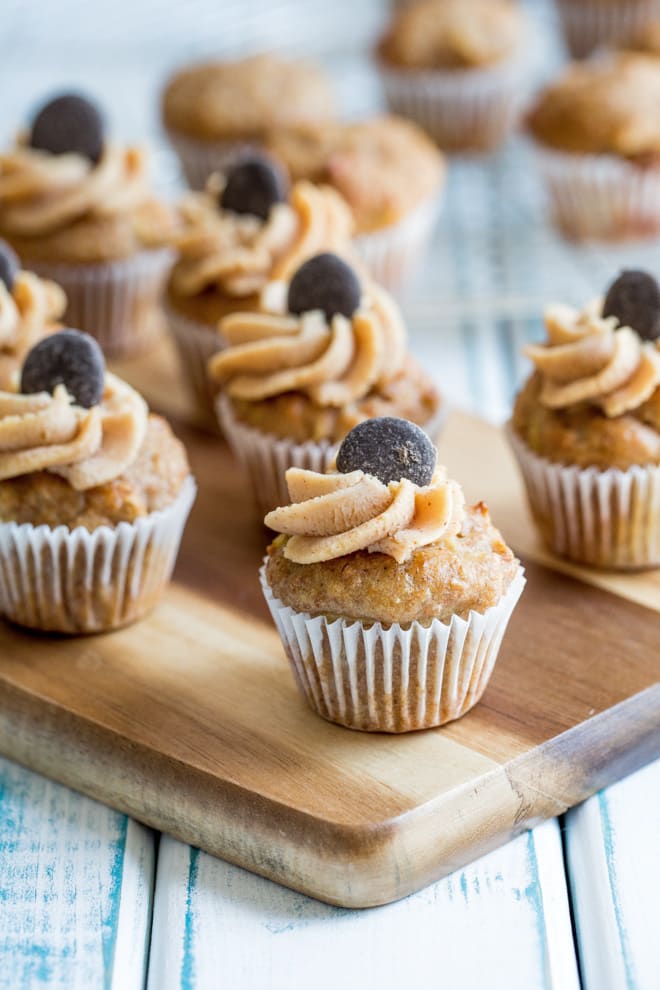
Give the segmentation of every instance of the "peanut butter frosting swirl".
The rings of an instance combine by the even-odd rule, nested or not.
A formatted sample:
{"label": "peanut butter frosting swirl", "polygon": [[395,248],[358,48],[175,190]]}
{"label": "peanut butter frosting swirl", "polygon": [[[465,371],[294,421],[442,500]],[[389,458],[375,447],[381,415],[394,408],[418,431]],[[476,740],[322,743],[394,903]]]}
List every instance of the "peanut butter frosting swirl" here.
{"label": "peanut butter frosting swirl", "polygon": [[63,316],[66,306],[66,297],[62,289],[54,282],[41,279],[32,273],[25,271],[17,273],[11,293],[0,280],[0,358],[4,355],[20,358]]}
{"label": "peanut butter frosting swirl", "polygon": [[644,342],[634,330],[626,326],[619,326],[615,317],[602,318],[601,314],[602,304],[598,302],[581,311],[562,305],[551,306],[545,313],[545,322],[548,338],[546,345],[529,345],[524,352],[531,359],[542,379],[540,402],[549,409],[562,409],[589,402],[601,408],[607,417],[615,418],[637,408],[647,401],[660,384],[660,351],[655,343]]}
{"label": "peanut butter frosting swirl", "polygon": [[381,288],[371,285],[361,306],[350,319],[338,313],[329,323],[319,310],[296,316],[267,313],[235,313],[221,320],[220,329],[229,346],[212,358],[209,367],[211,378],[221,384],[230,398],[257,401],[292,391],[303,392],[320,406],[343,407],[363,397],[374,387],[392,379],[400,368],[406,349],[406,333],[402,318],[393,300]]}
{"label": "peanut butter frosting swirl", "polygon": [[79,154],[52,155],[19,143],[13,151],[0,156],[0,221],[6,233],[19,237],[43,236],[59,231],[86,217],[108,218],[125,215],[148,203],[147,166],[145,152],[136,148],[121,149],[111,145],[106,147],[97,166]]}
{"label": "peanut butter frosting swirl", "polygon": [[28,395],[0,391],[0,481],[47,470],[63,477],[76,491],[84,491],[118,478],[134,461],[144,440],[149,412],[140,395],[118,377],[108,373],[102,403],[89,409],[76,406],[64,385],[57,386],[52,395],[45,392]]}
{"label": "peanut butter frosting swirl", "polygon": [[375,477],[358,470],[346,474],[336,473],[321,474],[298,468],[290,468],[285,475],[292,504],[272,510],[265,518],[266,526],[289,537],[284,547],[284,556],[295,563],[308,564],[331,560],[361,550],[386,554],[401,563],[409,559],[415,550],[441,541],[450,542],[460,532],[465,514],[465,501],[461,487],[454,481],[448,479],[444,468],[437,468],[430,485],[421,487],[406,479],[386,485]]}
{"label": "peanut butter frosting swirl", "polygon": [[174,237],[174,246],[181,256],[172,273],[172,287],[175,293],[187,297],[196,295],[213,286],[229,296],[243,297],[259,293],[270,279],[287,279],[306,259],[323,250],[346,254],[352,233],[353,222],[350,210],[338,193],[330,187],[318,187],[308,182],[300,182],[293,186],[289,203],[274,204],[266,221],[248,214],[239,214],[217,208],[221,179],[212,175],[206,192],[188,196],[182,204],[183,230]]}

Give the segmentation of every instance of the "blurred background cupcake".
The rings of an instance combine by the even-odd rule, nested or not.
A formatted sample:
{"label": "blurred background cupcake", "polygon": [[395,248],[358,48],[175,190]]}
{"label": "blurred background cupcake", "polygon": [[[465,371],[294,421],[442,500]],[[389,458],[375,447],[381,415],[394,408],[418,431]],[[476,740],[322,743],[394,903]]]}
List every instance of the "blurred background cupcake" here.
{"label": "blurred background cupcake", "polygon": [[335,116],[335,100],[329,81],[321,70],[308,62],[283,60],[272,54],[260,54],[235,61],[210,61],[181,69],[168,81],[162,96],[162,119],[169,138],[179,158],[187,181],[193,189],[202,189],[210,173],[226,168],[242,150],[260,147],[269,128],[309,121],[319,122]]}
{"label": "blurred background cupcake", "polygon": [[660,17],[660,0],[556,0],[560,22],[567,47],[573,56],[581,59],[601,47],[626,47],[635,39],[643,36],[649,24]]}
{"label": "blurred background cupcake", "polygon": [[161,325],[160,296],[172,255],[165,245],[172,221],[171,213],[149,191],[146,154],[138,147],[116,145],[107,138],[103,117],[97,106],[85,97],[67,93],[44,104],[10,150],[0,156],[0,234],[10,242],[26,267],[62,286],[67,296],[66,320],[95,336],[107,354],[117,355],[138,351],[152,342]]}
{"label": "blurred background cupcake", "polygon": [[500,144],[515,124],[522,97],[523,52],[525,44],[525,20],[519,5],[511,0],[420,0],[405,6],[396,13],[376,51],[388,105],[395,112],[409,117],[425,128],[444,150],[487,150]]}

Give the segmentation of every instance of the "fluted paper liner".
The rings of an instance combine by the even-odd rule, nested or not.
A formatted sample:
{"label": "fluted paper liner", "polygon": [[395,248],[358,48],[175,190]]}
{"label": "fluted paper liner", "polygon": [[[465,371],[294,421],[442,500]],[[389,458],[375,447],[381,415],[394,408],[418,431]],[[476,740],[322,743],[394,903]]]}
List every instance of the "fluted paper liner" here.
{"label": "fluted paper liner", "polygon": [[[292,440],[280,439],[240,422],[233,413],[231,401],[225,394],[219,394],[216,399],[216,410],[220,426],[235,455],[248,475],[259,511],[264,515],[276,507],[290,503],[285,474],[288,468],[295,467],[322,473],[329,468],[335,457],[340,444],[322,440],[297,443]],[[432,418],[421,426],[433,440],[438,435],[446,419],[446,407],[442,404]]]}
{"label": "fluted paper liner", "polygon": [[133,622],[153,607],[170,577],[177,555],[183,530],[196,494],[196,483],[189,477],[176,500],[169,506],[130,523],[123,522],[114,527],[102,526],[90,532],[81,526],[71,530],[63,525],[55,528],[10,522],[0,523],[0,612],[11,621],[38,631],[76,634],[106,631]]}
{"label": "fluted paper liner", "polygon": [[493,67],[458,70],[416,70],[396,68],[381,62],[380,68],[387,104],[392,111],[413,120],[428,132],[444,150],[488,150],[500,144],[514,127],[521,107],[522,81],[524,74],[524,60],[519,55]]}
{"label": "fluted paper liner", "polygon": [[493,669],[507,624],[525,584],[524,571],[520,567],[508,589],[498,603],[482,613],[471,611],[467,619],[454,616],[448,624],[435,619],[427,626],[415,621],[407,628],[339,618],[333,620],[296,611],[275,598],[267,582],[264,565],[260,573],[263,592],[279,632],[298,685],[311,708],[323,718],[352,729],[398,733],[435,727],[461,717],[481,699]]}
{"label": "fluted paper liner", "polygon": [[643,35],[644,28],[660,16],[660,0],[622,0],[606,3],[601,0],[557,0],[563,34],[570,52],[575,58],[583,58],[599,47],[622,47],[630,40]]}
{"label": "fluted paper liner", "polygon": [[635,466],[625,471],[614,468],[606,470],[559,464],[537,456],[509,426],[508,436],[522,473],[532,514],[547,545],[553,552],[577,563],[612,569],[639,569],[660,566],[660,466]]}
{"label": "fluted paper liner", "polygon": [[85,331],[97,339],[105,354],[112,357],[119,357],[145,350],[157,337],[163,321],[160,299],[173,256],[169,249],[144,250],[127,259],[90,264],[30,262],[28,266],[40,276],[51,279],[61,285],[67,296],[66,322],[69,326]]}
{"label": "fluted paper liner", "polygon": [[225,346],[224,339],[215,326],[196,321],[176,311],[172,306],[166,305],[165,311],[168,327],[174,339],[184,376],[193,394],[200,417],[208,428],[217,431],[218,427],[215,411],[215,398],[217,391],[210,379],[208,371],[208,363],[211,357]]}
{"label": "fluted paper liner", "polygon": [[204,141],[186,137],[171,130],[167,130],[168,138],[176,153],[188,185],[194,190],[204,190],[208,177],[215,171],[225,172],[245,152],[258,146],[253,143],[242,141]]}
{"label": "fluted paper liner", "polygon": [[574,240],[600,240],[613,241],[652,236],[660,232],[660,168],[656,165],[640,166],[612,155],[577,154],[560,152],[535,142],[537,163],[546,189],[553,221],[564,234]]}
{"label": "fluted paper liner", "polygon": [[422,203],[399,221],[385,228],[357,236],[353,242],[357,253],[374,280],[390,291],[400,288],[414,273],[424,256],[431,240],[441,207],[441,196],[439,195]]}

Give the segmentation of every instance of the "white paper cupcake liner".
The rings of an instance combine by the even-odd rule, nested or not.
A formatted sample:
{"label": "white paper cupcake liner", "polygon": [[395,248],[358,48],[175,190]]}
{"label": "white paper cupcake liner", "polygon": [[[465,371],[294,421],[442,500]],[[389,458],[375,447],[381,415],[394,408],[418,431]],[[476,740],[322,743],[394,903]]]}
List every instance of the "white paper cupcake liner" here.
{"label": "white paper cupcake liner", "polygon": [[[290,503],[285,477],[288,468],[297,467],[322,473],[326,471],[334,460],[339,444],[324,440],[299,443],[289,440],[280,439],[240,422],[234,415],[231,400],[225,395],[221,394],[216,397],[216,412],[220,426],[234,453],[249,477],[259,512],[263,515],[275,508]],[[443,403],[423,428],[432,439],[436,438],[445,422],[447,411]]]}
{"label": "white paper cupcake liner", "polygon": [[612,241],[653,236],[660,232],[660,166],[642,167],[610,155],[570,154],[545,148],[537,143],[535,147],[539,169],[546,188],[553,221],[566,236],[574,240],[601,240]]}
{"label": "white paper cupcake liner", "polygon": [[583,58],[599,47],[622,47],[627,42],[641,35],[645,27],[660,16],[660,0],[622,0],[606,3],[601,0],[557,0],[561,26],[567,46],[574,57]]}
{"label": "white paper cupcake liner", "polygon": [[194,320],[176,311],[173,307],[166,305],[165,312],[168,327],[175,341],[185,379],[193,393],[200,419],[204,426],[217,432],[218,424],[215,412],[215,397],[217,389],[213,386],[208,373],[208,363],[211,357],[225,346],[224,339],[214,326]]}
{"label": "white paper cupcake liner", "polygon": [[376,282],[391,291],[396,291],[413,275],[429,246],[441,208],[441,194],[420,204],[406,217],[386,228],[357,236],[353,242],[357,253],[372,277]]}
{"label": "white paper cupcake liner", "polygon": [[398,733],[435,727],[461,717],[480,700],[491,675],[510,616],[526,583],[521,567],[501,600],[483,613],[471,612],[466,620],[455,615],[447,624],[435,619],[427,626],[415,621],[407,628],[338,618],[333,620],[296,611],[273,596],[263,566],[260,573],[263,592],[274,620],[299,687],[311,708],[325,719],[356,730]]}
{"label": "white paper cupcake liner", "polygon": [[394,112],[411,119],[424,128],[443,150],[488,150],[500,144],[514,127],[521,108],[523,88],[524,60],[517,56],[500,65],[488,68],[447,71],[425,71],[398,69],[381,63],[380,72],[388,106]]}
{"label": "white paper cupcake liner", "polygon": [[189,477],[173,505],[130,523],[123,522],[114,527],[102,526],[91,532],[81,526],[71,530],[64,526],[55,528],[10,522],[0,523],[0,612],[11,621],[34,630],[72,634],[102,632],[125,625],[139,618],[154,606],[170,576],[176,559],[184,526],[196,495],[196,483]]}
{"label": "white paper cupcake liner", "polygon": [[256,146],[247,142],[231,141],[203,141],[189,138],[168,130],[168,138],[177,155],[187,183],[193,190],[203,190],[210,175],[216,171],[223,172],[248,150]]}
{"label": "white paper cupcake liner", "polygon": [[163,322],[160,299],[173,256],[168,248],[143,251],[127,259],[93,264],[55,263],[36,261],[28,264],[41,277],[49,278],[61,285],[67,296],[66,322],[71,327],[85,331],[96,338],[107,356],[119,357],[145,350],[157,337]]}
{"label": "white paper cupcake liner", "polygon": [[660,566],[660,466],[636,466],[624,471],[617,469],[602,470],[554,463],[535,454],[509,426],[508,436],[522,473],[532,514],[547,545],[554,553],[580,564],[613,569],[641,569]]}

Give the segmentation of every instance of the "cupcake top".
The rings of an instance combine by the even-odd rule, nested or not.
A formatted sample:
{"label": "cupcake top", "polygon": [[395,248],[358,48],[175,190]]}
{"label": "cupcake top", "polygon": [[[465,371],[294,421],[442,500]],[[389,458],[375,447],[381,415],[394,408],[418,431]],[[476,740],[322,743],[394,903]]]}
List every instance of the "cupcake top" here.
{"label": "cupcake top", "polygon": [[481,612],[500,599],[518,569],[517,561],[489,520],[487,509],[482,504],[467,509],[461,487],[437,463],[436,450],[426,434],[412,423],[392,417],[367,420],[349,433],[339,449],[335,467],[324,474],[292,467],[286,475],[291,504],[269,512],[264,523],[281,535],[270,548],[266,574],[275,596],[298,610],[385,622],[448,621],[454,613],[465,617],[472,608]]}
{"label": "cupcake top", "polygon": [[300,61],[284,61],[271,54],[260,54],[237,61],[210,62],[188,67],[175,74],[167,85],[162,98],[163,119],[166,126],[192,138],[209,141],[237,140],[260,141],[269,128],[300,122],[332,119],[335,108],[334,97],[327,78],[316,66]]}
{"label": "cupcake top", "polygon": [[7,243],[0,240],[0,389],[11,389],[14,385],[22,359],[31,347],[42,337],[57,329],[57,321],[63,316],[66,306],[66,298],[62,289],[52,281],[41,279],[32,273],[20,269],[18,258]]}
{"label": "cupcake top", "polygon": [[445,168],[443,158],[435,145],[422,129],[411,122],[394,116],[384,116],[361,122],[316,124],[277,129],[269,133],[266,146],[286,167],[293,180],[304,179],[333,186],[350,206],[358,234],[371,232],[395,223],[420,204],[434,198],[444,181]]}
{"label": "cupcake top", "polygon": [[401,68],[428,70],[450,70],[489,67],[509,58],[519,47],[523,31],[523,15],[518,4],[509,0],[419,0],[397,12],[379,46],[378,53],[385,62]]}
{"label": "cupcake top", "polygon": [[362,286],[354,271],[337,255],[326,253],[309,258],[297,271],[289,283],[270,283],[263,295],[264,306],[272,310],[259,313],[235,313],[221,321],[220,328],[229,345],[210,360],[210,374],[230,398],[253,402],[293,392],[304,394],[317,405],[344,409],[363,397],[375,386],[394,377],[399,369],[406,350],[405,328],[397,307],[385,292],[372,284]]}
{"label": "cupcake top", "polygon": [[172,240],[180,255],[171,275],[170,288],[176,296],[191,297],[212,290],[226,296],[243,298],[258,295],[270,279],[288,279],[304,260],[323,249],[341,252],[349,251],[353,220],[347,206],[332,188],[315,186],[308,182],[297,182],[290,192],[287,182],[276,165],[263,156],[251,156],[234,165],[225,177],[215,174],[209,180],[206,192],[190,194],[181,205],[182,225]]}
{"label": "cupcake top", "polygon": [[562,151],[578,153],[612,154],[642,163],[654,160],[660,151],[660,60],[649,55],[623,52],[571,65],[560,77],[541,92],[528,117],[528,127],[533,136],[543,144]]}
{"label": "cupcake top", "polygon": [[142,248],[161,245],[169,233],[172,220],[168,210],[152,198],[149,191],[145,153],[136,147],[122,148],[106,140],[103,118],[96,106],[84,97],[68,94],[57,98],[44,105],[34,118],[28,132],[20,135],[14,148],[0,156],[0,230],[25,259],[91,262],[127,257]]}
{"label": "cupcake top", "polygon": [[579,310],[563,305],[550,306],[545,315],[547,338],[545,344],[528,346],[524,351],[534,364],[535,373],[517,400],[513,425],[537,452],[552,459],[601,468],[618,467],[624,470],[633,465],[660,461],[660,288],[653,277],[644,272],[626,271],[611,285],[605,297]]}

